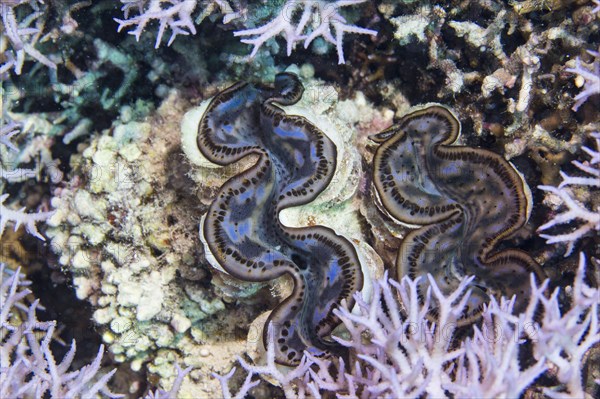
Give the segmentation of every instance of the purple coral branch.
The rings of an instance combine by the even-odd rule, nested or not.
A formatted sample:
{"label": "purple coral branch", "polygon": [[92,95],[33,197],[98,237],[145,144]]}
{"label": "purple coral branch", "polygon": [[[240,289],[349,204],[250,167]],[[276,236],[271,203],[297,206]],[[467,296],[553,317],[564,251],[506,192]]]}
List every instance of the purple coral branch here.
{"label": "purple coral branch", "polygon": [[[370,298],[366,299],[356,293],[356,308],[352,311],[344,304],[335,311],[346,329],[345,338],[333,337],[337,342],[349,348],[355,364],[346,366],[342,359],[318,359],[305,352],[301,365],[286,372],[278,369],[274,363],[274,336],[269,329],[266,366],[254,366],[240,360],[241,365],[248,373],[243,387],[235,398],[243,398],[248,392],[249,383],[254,375],[268,377],[280,383],[289,399],[311,395],[318,399],[328,391],[341,398],[417,397],[422,395],[446,397],[449,393],[456,397],[518,397],[547,369],[558,370],[557,378],[561,385],[543,390],[548,397],[584,397],[582,378],[584,354],[600,341],[598,319],[599,289],[587,286],[584,280],[586,264],[585,257],[581,254],[577,273],[572,286],[565,289],[571,304],[561,303],[558,289],[548,297],[544,296],[550,281],[538,283],[531,274],[531,294],[528,306],[522,314],[514,314],[515,297],[498,301],[493,298],[484,308],[482,326],[473,326],[473,335],[462,341],[453,336],[456,319],[461,315],[469,299],[468,287],[473,278],[464,278],[458,288],[448,296],[444,296],[430,275],[430,286],[423,299],[419,299],[419,279],[403,278],[400,284],[386,277],[375,282]],[[521,365],[522,346],[526,341],[530,344],[535,362],[527,367]],[[233,375],[234,370],[220,379],[225,398],[232,398],[227,382]],[[434,303],[438,312],[434,322],[426,318]],[[543,317],[539,319],[539,307],[543,308]],[[452,342],[457,349],[449,349]]]}
{"label": "purple coral branch", "polygon": [[287,55],[290,55],[297,41],[303,40],[305,38],[291,22],[287,19],[283,13],[268,23],[258,28],[235,31],[233,36],[257,36],[250,39],[242,39],[240,42],[253,45],[253,49],[249,57],[252,58],[256,55],[259,49],[266,41],[275,36],[283,34],[286,39],[287,47]]}
{"label": "purple coral branch", "polygon": [[20,125],[14,122],[9,123],[0,127],[0,144],[4,145],[13,151],[18,152],[17,147],[9,140],[14,136],[20,132]]}
{"label": "purple coral branch", "polygon": [[[586,262],[585,256],[580,252],[579,259],[579,266],[572,286],[567,288],[566,293],[570,298],[570,305],[563,311],[558,300],[559,288],[555,290],[549,298],[542,295],[536,295],[532,300],[542,305],[544,312],[535,335],[534,347],[534,357],[539,358],[545,357],[556,367],[558,380],[565,385],[569,397],[582,397],[586,396],[582,383],[583,359],[586,352],[600,341],[600,331],[598,321],[598,307],[600,303],[600,291],[596,288],[589,287],[584,281]],[[556,389],[545,389],[545,394],[551,397],[566,397],[565,393]]]}
{"label": "purple coral branch", "polygon": [[[116,370],[103,374],[99,374],[105,346],[100,346],[97,356],[92,363],[77,370],[69,371],[75,356],[76,347],[75,340],[61,362],[57,364],[50,347],[57,321],[40,322],[37,318],[35,310],[40,309],[39,300],[35,300],[28,306],[24,304],[25,297],[32,292],[25,287],[30,283],[23,280],[19,269],[15,272],[8,271],[4,264],[0,264],[0,274],[2,278],[0,288],[0,328],[1,332],[0,349],[0,397],[44,397],[48,395],[55,398],[94,397],[101,393],[103,397],[120,398],[124,395],[113,394],[106,386]],[[27,318],[23,320],[13,317],[16,309],[26,310]],[[40,342],[40,333],[44,334]]]}
{"label": "purple coral branch", "polygon": [[11,221],[14,223],[14,228],[15,232],[22,224],[26,227],[27,232],[32,235],[45,242],[45,238],[38,232],[36,224],[39,222],[44,221],[51,217],[56,211],[51,211],[32,213],[25,213],[25,207],[18,210],[13,210],[4,206],[4,202],[8,198],[9,194],[0,195],[0,237],[1,237],[8,222]]}
{"label": "purple coral branch", "polygon": [[[150,0],[149,4],[145,10],[146,0],[122,0],[123,5],[122,10],[126,19],[113,19],[120,24],[117,30],[119,32],[125,27],[137,25],[135,29],[127,32],[136,37],[137,42],[138,41],[147,24],[154,19],[158,20],[159,24],[159,29],[155,44],[155,48],[159,48],[165,29],[168,27],[173,31],[167,45],[171,45],[177,35],[183,35],[196,34],[196,30],[191,16],[197,5],[196,1],[183,0],[167,2],[172,6],[162,9],[163,0]],[[138,15],[128,19],[130,12],[135,6],[138,10]]]}
{"label": "purple coral branch", "polygon": [[260,380],[256,380],[252,381],[253,373],[251,372],[248,373],[244,382],[242,386],[233,397],[229,389],[228,384],[229,381],[235,373],[236,369],[234,366],[230,371],[230,372],[223,376],[221,376],[215,373],[212,373],[212,376],[217,379],[220,383],[224,399],[244,399],[248,394],[251,389],[260,383]]}
{"label": "purple coral branch", "polygon": [[156,389],[158,390],[148,392],[144,399],[169,399],[176,398],[184,379],[187,375],[192,369],[191,365],[185,369],[181,369],[180,365],[175,362],[175,367],[177,372],[177,376],[170,390],[166,391],[161,389]]}
{"label": "purple coral branch", "polygon": [[[148,23],[154,20],[158,20],[159,28],[155,43],[155,48],[159,47],[166,29],[169,28],[172,32],[167,44],[169,47],[178,35],[196,35],[195,22],[192,15],[198,7],[199,0],[120,0],[123,4],[121,9],[124,14],[124,19],[113,18],[119,25],[117,31],[120,32],[124,27],[137,26],[128,32],[139,40]],[[213,3],[225,13],[224,19],[225,24],[238,16],[225,0],[213,0],[208,3]],[[136,12],[136,16],[129,17],[132,12]],[[208,4],[207,10],[211,9],[212,4]]]}
{"label": "purple coral branch", "polygon": [[[344,64],[343,40],[346,33],[377,35],[377,31],[348,24],[346,20],[340,13],[340,8],[363,3],[367,0],[339,0],[335,1],[315,0],[287,0],[275,18],[261,26],[235,31],[233,36],[246,37],[240,41],[254,46],[249,58],[255,57],[259,49],[270,39],[280,35],[284,36],[286,40],[287,55],[289,56],[298,42],[303,42],[306,49],[318,36],[334,45],[338,54],[338,63]],[[138,41],[150,21],[158,20],[159,28],[155,43],[155,48],[159,47],[166,29],[171,29],[171,36],[168,41],[169,46],[178,35],[196,35],[195,24],[214,8],[218,8],[224,13],[223,22],[227,23],[242,16],[245,11],[234,11],[226,0],[211,0],[200,16],[194,22],[192,15],[198,7],[199,0],[121,0],[124,19],[113,18],[119,25],[117,29],[119,33],[123,28],[133,27],[128,33],[135,36]],[[296,13],[302,11],[298,22],[294,22]]]}
{"label": "purple coral branch", "polygon": [[[39,232],[36,225],[38,222],[45,221],[55,213],[54,211],[31,213],[26,213],[24,207],[18,210],[13,210],[4,205],[9,195],[9,194],[0,194],[0,237],[1,237],[8,222],[13,222],[15,231],[23,224],[25,226],[28,233],[44,241],[45,239]],[[14,183],[24,181],[30,178],[36,177],[37,173],[36,169],[17,168],[8,170],[4,169],[5,158],[0,161],[0,177],[10,183]],[[0,144],[4,145],[9,149],[18,153],[18,148],[9,140],[15,135],[19,133],[19,124],[10,122],[0,128]],[[62,179],[62,174],[54,165],[50,157],[49,151],[41,150],[42,161],[46,163],[48,167],[59,173],[55,175],[58,180],[52,179],[56,182]]]}

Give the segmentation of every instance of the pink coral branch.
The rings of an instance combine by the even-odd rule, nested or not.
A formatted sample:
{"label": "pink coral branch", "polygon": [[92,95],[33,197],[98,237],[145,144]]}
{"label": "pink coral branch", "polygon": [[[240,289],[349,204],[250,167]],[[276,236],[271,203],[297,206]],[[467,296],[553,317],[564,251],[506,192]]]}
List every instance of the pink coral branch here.
{"label": "pink coral branch", "polygon": [[[5,55],[7,60],[4,64],[0,65],[0,74],[7,72],[11,69],[20,76],[25,59],[25,55],[29,55],[32,58],[51,69],[56,69],[57,65],[35,48],[38,39],[37,34],[41,31],[37,28],[28,27],[33,22],[43,16],[43,12],[37,11],[37,4],[38,0],[17,0],[13,1],[4,1],[0,2],[0,12],[3,28],[3,33],[8,39],[12,48],[7,50]],[[29,4],[35,11],[21,21],[17,20],[14,9],[22,4]],[[38,2],[43,4],[43,0]]]}

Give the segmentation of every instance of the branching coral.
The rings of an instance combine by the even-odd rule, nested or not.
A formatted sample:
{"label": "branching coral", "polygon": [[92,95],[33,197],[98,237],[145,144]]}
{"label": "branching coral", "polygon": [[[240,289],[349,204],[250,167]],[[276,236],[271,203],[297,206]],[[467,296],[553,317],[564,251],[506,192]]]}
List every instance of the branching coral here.
{"label": "branching coral", "polygon": [[[306,49],[317,37],[321,37],[328,42],[335,45],[338,55],[338,64],[344,64],[343,39],[345,33],[351,33],[377,35],[377,31],[348,24],[346,20],[339,12],[341,7],[363,3],[366,0],[340,0],[332,2],[317,0],[288,0],[285,4],[277,17],[264,25],[257,28],[235,31],[234,36],[252,36],[252,38],[242,40],[243,43],[252,44],[254,47],[250,57],[254,57],[259,49],[267,40],[281,34],[285,36],[287,44],[287,55],[290,55],[297,42],[303,41]],[[301,11],[299,19],[295,16]],[[333,28],[335,34],[331,33]]]}
{"label": "branching coral", "polygon": [[[584,255],[580,254],[579,267],[572,286],[565,290],[570,303],[566,304],[559,301],[560,288],[556,288],[548,298],[545,294],[549,280],[540,285],[531,280],[532,294],[528,307],[524,313],[513,316],[514,299],[509,301],[502,299],[499,304],[493,299],[485,310],[483,328],[474,327],[474,338],[468,338],[463,345],[464,352],[459,359],[456,381],[446,387],[464,397],[516,397],[542,373],[546,370],[552,370],[560,384],[554,387],[544,389],[544,394],[552,398],[573,398],[586,397],[583,384],[582,373],[585,353],[600,341],[600,330],[598,324],[598,307],[600,300],[598,288],[589,287],[584,281],[586,261]],[[519,356],[521,340],[527,340],[531,343],[535,362],[525,369],[520,365]],[[535,314],[543,314],[539,321]]]}
{"label": "branching coral", "polygon": [[[474,327],[472,336],[460,342],[455,334],[456,323],[470,298],[467,288],[471,278],[464,278],[459,287],[448,296],[444,296],[431,276],[424,303],[419,302],[417,288],[419,278],[412,280],[406,277],[399,283],[385,277],[375,284],[372,297],[367,302],[356,293],[357,311],[341,308],[337,312],[350,334],[350,339],[336,339],[343,345],[347,346],[355,360],[353,366],[346,368],[342,359],[316,359],[306,352],[300,365],[286,373],[277,369],[273,360],[274,350],[272,332],[267,350],[267,366],[253,366],[240,359],[241,366],[249,373],[236,398],[242,398],[258,383],[251,378],[257,375],[277,380],[288,398],[323,397],[326,392],[333,392],[340,398],[418,397],[423,394],[433,397],[518,397],[546,370],[556,370],[556,386],[543,388],[548,397],[582,397],[586,395],[583,384],[584,354],[600,341],[598,320],[599,290],[584,283],[586,260],[582,253],[573,285],[565,290],[568,301],[561,301],[559,287],[549,297],[545,297],[548,281],[538,285],[531,276],[531,297],[527,308],[522,314],[513,314],[515,299],[492,300],[484,307],[482,327]],[[233,398],[227,383],[234,371],[220,378],[226,398]],[[429,322],[425,316],[433,304],[440,310],[434,322]],[[534,359],[526,364],[521,360],[524,353],[531,350]]]}
{"label": "branching coral", "polygon": [[[18,210],[13,210],[6,206],[5,203],[9,195],[0,193],[0,236],[1,237],[8,222],[13,222],[16,231],[21,224],[25,226],[28,233],[42,240],[45,240],[37,229],[36,224],[47,219],[55,213],[51,211],[32,213],[26,213],[24,207]],[[3,155],[0,165],[0,172],[3,179],[10,183],[23,181],[30,178],[34,178],[37,174],[36,169],[27,169],[21,168],[5,169],[5,161],[6,157]],[[11,122],[0,128],[0,144],[4,145],[9,150],[16,152],[18,151],[17,147],[11,142],[11,138],[19,133],[19,125],[13,122]],[[0,153],[6,149],[0,147]]]}
{"label": "branching coral", "polygon": [[[267,377],[277,382],[283,390],[287,399],[293,399],[309,397],[320,398],[319,389],[324,387],[324,381],[330,382],[327,390],[331,392],[340,391],[344,385],[345,379],[342,375],[340,384],[334,383],[335,379],[331,376],[329,368],[333,363],[329,360],[316,358],[306,351],[299,365],[284,371],[280,370],[275,361],[275,331],[271,323],[268,328],[268,334],[266,358],[266,365],[262,366],[251,365],[240,357],[237,359],[248,374],[238,392],[232,393],[229,387],[229,382],[236,370],[235,366],[229,373],[223,376],[213,373],[213,377],[217,378],[221,384],[224,399],[242,399],[246,397],[251,389],[259,384],[260,380],[252,380],[253,376]],[[343,360],[340,360],[340,370],[344,369]]]}
{"label": "branching coral", "polygon": [[[586,261],[584,255],[580,253],[579,258],[579,266],[572,286],[567,288],[565,292],[570,298],[569,304],[565,306],[559,300],[560,288],[556,288],[548,299],[544,294],[548,281],[536,288],[532,282],[534,293],[528,307],[527,311],[516,319],[507,312],[496,311],[498,317],[518,322],[520,326],[533,325],[534,329],[523,329],[524,334],[533,341],[533,357],[539,361],[545,359],[547,367],[556,370],[556,376],[562,386],[545,389],[544,393],[552,398],[565,397],[585,397],[582,375],[584,354],[600,341],[600,330],[598,322],[598,308],[600,304],[600,289],[588,286],[584,281]],[[539,323],[533,321],[538,308],[543,309],[543,315]]]}
{"label": "branching coral", "polygon": [[[32,292],[25,287],[31,283],[23,279],[19,271],[13,272],[5,269],[4,264],[0,264],[0,274],[2,281],[0,288],[0,327],[1,331],[0,350],[0,398],[17,397],[44,397],[48,395],[55,398],[94,397],[98,395],[111,398],[119,398],[123,396],[110,392],[106,385],[117,369],[105,374],[99,373],[104,350],[104,345],[100,346],[97,356],[92,363],[77,370],[69,371],[75,356],[76,345],[75,340],[61,362],[57,363],[50,347],[56,328],[56,321],[41,322],[37,319],[36,312],[40,308],[38,299],[29,305],[25,305],[25,297]],[[16,313],[25,311],[26,319],[21,321]]]}
{"label": "branching coral", "polygon": [[[195,0],[120,0],[123,4],[121,9],[124,13],[124,19],[113,19],[119,23],[118,31],[120,32],[124,27],[137,26],[128,33],[135,36],[138,41],[147,24],[156,19],[159,24],[159,28],[155,44],[155,48],[159,47],[161,43],[163,34],[168,27],[172,32],[167,45],[171,45],[177,35],[195,35],[196,31],[195,24],[199,22],[206,14],[211,12],[215,7],[219,7],[225,15],[224,21],[228,22],[237,16],[226,0],[211,0],[209,6],[204,9],[198,19],[194,20],[193,15],[197,8],[199,1]],[[137,14],[131,17],[129,16],[135,8]]]}
{"label": "branching coral", "polygon": [[548,222],[538,228],[538,231],[544,231],[556,226],[570,223],[574,221],[581,221],[582,223],[578,228],[569,233],[555,235],[543,234],[539,235],[546,239],[548,244],[559,243],[559,242],[568,244],[565,256],[571,255],[575,243],[582,237],[591,232],[600,230],[600,213],[596,210],[589,210],[577,201],[572,191],[567,187],[572,186],[584,187],[589,190],[600,187],[600,133],[596,132],[591,134],[591,137],[595,139],[596,150],[583,146],[582,150],[592,158],[588,161],[582,162],[576,160],[571,163],[580,170],[588,175],[582,177],[574,176],[570,176],[561,171],[560,173],[563,180],[558,187],[543,185],[537,187],[547,192],[552,193],[559,197],[568,210],[555,216]]}
{"label": "branching coral", "polygon": [[14,123],[15,122],[11,122],[3,126],[0,127],[0,144],[4,145],[12,151],[17,152],[18,150],[16,146],[11,142],[12,137],[18,134],[20,131],[18,124]]}
{"label": "branching coral", "polygon": [[588,100],[591,96],[600,94],[600,53],[596,51],[592,51],[588,50],[587,53],[595,59],[588,65],[584,65],[579,57],[576,58],[574,68],[567,68],[564,70],[579,75],[583,80],[580,86],[583,86],[583,90],[574,98],[576,101],[572,108],[576,112],[582,104]]}
{"label": "branching coral", "polygon": [[[262,45],[268,40],[279,35],[284,35],[287,42],[287,55],[290,55],[297,42],[303,42],[306,49],[318,36],[336,46],[339,64],[345,63],[343,48],[343,38],[346,33],[377,35],[377,31],[349,24],[339,11],[343,7],[363,3],[367,0],[339,0],[334,2],[319,0],[287,0],[274,19],[259,27],[235,31],[234,36],[251,37],[242,40],[243,43],[252,44],[254,47],[250,57],[254,57]],[[155,47],[159,48],[165,29],[170,28],[172,32],[167,45],[171,44],[177,35],[196,35],[196,24],[217,7],[224,15],[223,22],[227,23],[241,16],[243,11],[234,11],[226,0],[212,0],[195,21],[192,16],[199,7],[197,0],[121,0],[124,19],[114,19],[119,23],[118,32],[125,27],[136,26],[129,33],[139,39],[146,26],[153,20],[158,20],[159,26]],[[130,16],[131,12],[135,12],[135,16]]]}
{"label": "branching coral", "polygon": [[[43,4],[42,0],[16,0],[8,1],[4,0],[0,2],[0,12],[2,20],[2,34],[7,40],[7,42],[1,41],[0,48],[4,62],[0,67],[0,75],[6,73],[12,68],[17,75],[21,74],[26,54],[32,58],[52,69],[56,69],[56,64],[35,48],[40,36],[41,31],[40,27],[30,27],[35,21],[36,25],[44,14],[44,10],[39,7],[38,3]],[[19,21],[15,14],[15,8],[21,5],[29,5],[32,10],[31,14]]]}
{"label": "branching coral", "polygon": [[[359,360],[351,374],[358,376],[370,376],[366,379],[356,378],[354,381],[370,392],[370,397],[390,396],[395,397],[417,397],[424,393],[434,397],[445,397],[443,385],[450,380],[446,370],[449,364],[463,353],[463,349],[451,349],[452,339],[458,321],[464,312],[469,300],[466,290],[473,278],[463,278],[456,290],[445,297],[431,275],[427,276],[431,286],[427,291],[423,305],[419,304],[418,293],[419,278],[414,279],[404,278],[400,284],[385,278],[374,287],[372,299],[368,302],[362,300],[359,295],[355,295],[359,308],[358,316],[347,309],[340,309],[339,316],[350,333],[351,340],[337,340],[344,345],[354,350]],[[428,322],[426,316],[433,304],[432,299],[438,306],[438,316],[435,323]],[[371,338],[365,344],[362,338],[365,333]],[[402,317],[402,309],[406,309],[406,316]],[[388,308],[388,312],[384,311],[382,305]],[[402,302],[396,301],[397,296]]]}
{"label": "branching coral", "polygon": [[172,388],[168,391],[161,389],[157,389],[154,391],[150,391],[143,399],[167,399],[176,398],[184,379],[189,373],[192,369],[192,367],[189,367],[184,370],[176,363],[175,366],[177,372],[177,376],[171,387]]}

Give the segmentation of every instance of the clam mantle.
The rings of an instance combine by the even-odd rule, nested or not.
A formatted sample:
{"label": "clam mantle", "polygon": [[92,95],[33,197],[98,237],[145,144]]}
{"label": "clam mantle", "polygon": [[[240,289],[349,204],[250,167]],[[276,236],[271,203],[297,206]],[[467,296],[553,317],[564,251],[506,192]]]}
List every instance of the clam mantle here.
{"label": "clam mantle", "polygon": [[293,365],[299,362],[305,349],[319,356],[340,347],[327,336],[340,323],[332,312],[343,299],[352,304],[352,294],[362,288],[363,276],[357,252],[351,243],[328,227],[317,225],[306,227],[290,227],[280,223],[279,214],[283,209],[311,202],[328,186],[334,176],[337,152],[334,144],[322,131],[301,116],[288,115],[277,105],[292,105],[302,97],[303,86],[295,75],[284,73],[276,76],[274,88],[240,82],[218,94],[209,104],[200,122],[197,143],[202,155],[211,162],[220,165],[228,165],[251,155],[257,160],[253,165],[225,182],[210,206],[201,229],[209,253],[228,274],[246,281],[268,281],[286,274],[292,277],[294,284],[293,293],[273,310],[266,323],[273,323],[276,333],[276,358],[279,363]]}
{"label": "clam mantle", "polygon": [[[463,276],[475,275],[469,304],[461,322],[466,323],[478,317],[484,303],[488,303],[490,295],[510,297],[517,294],[517,306],[521,311],[529,296],[529,275],[532,271],[541,282],[544,274],[538,264],[525,252],[514,249],[495,251],[497,244],[515,233],[527,221],[530,205],[529,192],[524,181],[514,167],[500,156],[488,150],[455,145],[461,130],[459,120],[446,108],[439,105],[430,105],[406,114],[397,124],[370,138],[379,144],[373,162],[373,183],[381,210],[396,221],[416,228],[405,237],[400,247],[396,262],[396,277],[399,281],[405,274],[412,278],[431,273],[445,294],[456,290]],[[428,284],[426,278],[421,278],[421,294]]]}

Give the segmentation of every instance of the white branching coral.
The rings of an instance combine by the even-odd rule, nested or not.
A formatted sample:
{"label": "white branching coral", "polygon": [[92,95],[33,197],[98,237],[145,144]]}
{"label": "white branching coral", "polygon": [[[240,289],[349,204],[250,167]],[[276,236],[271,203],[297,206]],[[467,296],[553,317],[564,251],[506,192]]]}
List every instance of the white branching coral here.
{"label": "white branching coral", "polygon": [[257,28],[242,30],[234,32],[234,36],[252,36],[241,41],[254,46],[250,56],[251,58],[255,56],[260,47],[268,40],[279,35],[284,35],[287,43],[287,55],[290,55],[297,42],[303,42],[306,49],[317,37],[321,37],[326,41],[334,45],[337,51],[339,64],[345,64],[345,59],[343,49],[343,40],[345,33],[377,35],[377,31],[348,24],[344,17],[339,12],[340,8],[365,2],[367,0],[340,0],[332,2],[317,0],[288,0],[276,18]]}
{"label": "white branching coral", "polygon": [[593,61],[589,64],[584,65],[579,57],[576,58],[574,68],[566,68],[565,71],[576,74],[578,78],[581,82],[576,81],[577,85],[583,87],[583,90],[573,99],[576,101],[572,108],[575,112],[585,102],[587,101],[589,97],[600,94],[600,53],[596,51],[592,51],[588,50],[587,53],[593,57]]}
{"label": "white branching coral", "polygon": [[575,186],[586,187],[589,189],[600,187],[600,132],[595,132],[590,135],[595,140],[596,150],[583,146],[582,150],[589,155],[591,159],[585,162],[573,161],[572,164],[587,175],[582,177],[574,176],[570,176],[561,171],[560,174],[563,180],[558,187],[543,185],[537,187],[551,193],[559,197],[563,204],[567,207],[566,211],[555,216],[548,222],[538,228],[538,231],[543,231],[559,225],[567,224],[576,221],[581,223],[576,229],[568,233],[555,235],[543,234],[539,235],[546,239],[548,244],[559,243],[567,243],[566,257],[572,253],[575,243],[582,237],[591,232],[600,230],[600,209],[593,210],[589,210],[576,200],[569,186]]}
{"label": "white branching coral", "polygon": [[[1,75],[13,69],[16,74],[20,75],[25,59],[25,54],[50,68],[55,69],[57,65],[35,48],[41,34],[41,29],[37,26],[32,28],[32,24],[41,24],[41,20],[44,14],[44,10],[40,8],[39,4],[45,4],[40,0],[12,0],[12,1],[0,1],[0,11],[2,23],[2,38],[0,41],[0,49],[2,56],[5,61],[0,67],[0,75]],[[15,14],[15,8],[22,5],[28,5],[32,11],[28,16],[19,21]]]}
{"label": "white branching coral", "polygon": [[[463,353],[463,348],[451,350],[452,337],[458,321],[462,314],[469,298],[466,289],[473,278],[464,278],[456,290],[447,297],[442,294],[432,277],[428,276],[432,288],[428,289],[423,306],[419,302],[417,289],[420,278],[413,280],[406,278],[399,283],[392,280],[384,280],[374,286],[372,299],[368,302],[364,301],[360,295],[354,295],[360,312],[357,316],[344,307],[337,313],[352,336],[350,340],[337,339],[341,344],[356,351],[361,366],[355,365],[354,374],[375,376],[377,383],[370,387],[366,386],[372,397],[390,396],[395,397],[417,397],[424,393],[433,397],[445,397],[443,384],[450,381],[445,371],[449,364]],[[439,303],[438,315],[436,323],[428,322],[427,317],[432,299]],[[363,333],[370,337],[369,342],[363,343]],[[381,310],[382,303],[389,309],[387,313]],[[406,309],[406,316],[402,317],[402,310]],[[395,367],[388,367],[390,361]],[[355,381],[366,384],[368,381]],[[402,302],[397,301],[398,296]]]}
{"label": "white branching coral", "polygon": [[54,214],[54,211],[50,211],[33,213],[25,213],[25,207],[18,210],[12,210],[4,206],[4,201],[8,198],[8,194],[2,194],[0,197],[0,237],[3,233],[6,225],[9,221],[13,222],[15,231],[22,225],[24,225],[28,233],[45,242],[45,238],[38,232],[36,225],[38,222],[45,221]]}
{"label": "white branching coral", "polygon": [[[533,343],[533,354],[536,359],[546,361],[548,367],[553,369],[561,386],[544,389],[545,394],[552,398],[582,398],[586,396],[583,385],[582,372],[584,368],[583,360],[585,353],[600,341],[600,329],[598,324],[600,297],[600,289],[590,287],[584,282],[586,261],[585,256],[580,252],[579,259],[579,266],[572,286],[565,290],[570,299],[569,306],[562,307],[559,301],[560,288],[556,288],[548,298],[543,295],[547,285],[547,281],[539,287],[532,283],[532,297],[525,314],[520,316],[519,322],[523,325],[534,320],[534,315],[540,306],[544,312],[540,321],[532,324],[535,328],[523,330]],[[506,313],[500,317],[510,317]]]}
{"label": "white branching coral", "polygon": [[[268,326],[268,345],[266,353],[266,365],[262,366],[251,365],[238,355],[238,359],[244,370],[248,373],[242,385],[237,392],[232,393],[229,388],[229,382],[236,370],[235,366],[228,374],[223,376],[213,373],[213,377],[217,378],[220,382],[224,399],[244,399],[248,394],[250,390],[259,384],[260,380],[252,380],[253,376],[266,377],[277,382],[283,390],[287,399],[320,398],[319,389],[328,383],[328,390],[334,392],[340,390],[346,384],[343,375],[338,382],[330,374],[331,361],[326,359],[318,359],[306,351],[299,365],[286,371],[279,368],[275,363],[274,332],[273,324]],[[344,371],[344,361],[340,359],[340,363],[337,368]]]}
{"label": "white branching coral", "polygon": [[[349,333],[349,337],[334,339],[349,349],[354,364],[347,368],[342,359],[317,359],[306,352],[300,365],[286,373],[277,368],[274,362],[273,336],[270,330],[266,366],[253,366],[240,359],[241,366],[248,372],[245,382],[235,396],[229,390],[228,383],[234,371],[220,378],[225,398],[242,398],[259,382],[252,376],[262,376],[278,382],[288,398],[321,398],[328,391],[340,398],[420,397],[519,397],[548,369],[556,376],[556,386],[546,386],[543,393],[550,397],[578,398],[586,396],[582,380],[585,353],[599,343],[598,306],[600,302],[600,291],[587,285],[584,280],[586,261],[582,253],[573,285],[565,290],[567,301],[560,301],[559,288],[546,298],[548,281],[539,284],[531,277],[532,294],[526,312],[517,315],[513,314],[514,299],[491,300],[483,310],[483,324],[474,327],[471,336],[462,341],[455,335],[456,321],[462,313],[470,295],[468,288],[471,278],[464,278],[457,290],[445,297],[431,276],[429,288],[422,302],[418,296],[418,281],[406,277],[399,283],[385,277],[374,284],[372,295],[366,302],[358,292],[355,296],[358,308],[353,312],[344,307],[336,311]],[[528,365],[522,362],[523,352],[534,354]],[[433,307],[438,310],[434,321],[429,321],[427,315]]]}
{"label": "white branching coral", "polygon": [[[339,12],[342,7],[363,3],[367,0],[339,0],[335,1],[313,0],[287,0],[274,19],[259,27],[235,31],[234,35],[240,37],[250,37],[240,40],[244,43],[254,45],[250,58],[254,57],[262,45],[270,39],[282,34],[287,40],[287,51],[288,57],[298,42],[303,42],[305,49],[317,38],[321,37],[336,47],[339,64],[345,63],[343,48],[343,38],[346,33],[377,35],[377,31],[348,24],[346,20]],[[168,41],[169,46],[178,35],[196,35],[196,26],[206,16],[219,9],[223,16],[223,22],[227,23],[243,16],[248,11],[244,9],[234,10],[226,0],[212,0],[207,2],[207,6],[201,9],[199,0],[121,0],[124,19],[113,19],[119,23],[118,32],[127,27],[135,27],[127,33],[134,35],[138,40],[149,23],[154,20],[158,21],[159,27],[155,44],[155,48],[159,47],[166,29],[171,29],[171,35]],[[197,12],[199,17],[192,17]],[[270,3],[264,7],[271,7]]]}
{"label": "white branching coral", "polygon": [[[530,321],[529,315],[513,316],[514,297],[510,302],[503,298],[500,304],[493,298],[483,314],[484,321],[481,328],[474,326],[474,332],[472,337],[467,338],[463,344],[464,351],[458,359],[455,380],[444,385],[459,397],[518,397],[540,375],[547,369],[545,359],[541,358],[527,368],[522,368],[518,357],[519,346],[527,328],[536,328]],[[540,294],[545,290],[547,284],[543,284]]]}
{"label": "white branching coral", "polygon": [[[482,329],[475,327],[473,338],[467,338],[463,346],[465,350],[458,362],[456,381],[447,386],[448,390],[455,393],[460,397],[518,397],[544,370],[551,370],[561,385],[543,388],[545,395],[552,398],[586,398],[582,380],[584,354],[600,341],[600,330],[598,324],[598,306],[600,302],[600,291],[587,285],[584,280],[586,264],[585,256],[580,253],[579,266],[573,284],[565,290],[570,302],[567,306],[559,301],[560,288],[556,288],[548,298],[545,294],[548,286],[548,280],[539,285],[532,279],[531,283],[532,291],[530,302],[524,314],[514,315],[512,311],[514,300],[497,302],[493,299],[483,313],[484,321]],[[519,347],[524,340],[530,342],[535,363],[523,370],[519,360]],[[536,314],[542,315],[538,322]]]}
{"label": "white branching coral", "polygon": [[[0,264],[0,275],[1,279],[0,290],[0,363],[1,367],[0,378],[0,397],[5,398],[37,397],[70,398],[91,398],[99,395],[103,397],[119,398],[124,396],[110,392],[106,385],[117,369],[103,375],[100,370],[104,349],[103,344],[99,348],[98,354],[92,363],[77,370],[72,370],[72,363],[75,356],[76,344],[74,340],[69,350],[58,364],[50,347],[56,327],[56,321],[41,322],[37,319],[36,311],[41,308],[37,299],[27,307],[24,298],[32,292],[26,288],[30,283],[24,280],[18,270],[14,272],[5,269],[4,264]],[[16,312],[26,312],[26,319],[20,320]]]}
{"label": "white branching coral", "polygon": [[20,132],[19,126],[16,122],[12,122],[0,127],[0,144],[4,145],[9,149],[15,152],[19,151],[17,148],[11,141],[12,137],[16,135]]}
{"label": "white branching coral", "polygon": [[[25,207],[18,210],[11,210],[5,203],[9,195],[4,194],[0,191],[0,237],[1,237],[8,222],[13,222],[15,231],[22,225],[26,227],[27,232],[41,240],[46,240],[38,231],[36,224],[46,220],[54,214],[54,211],[42,211],[35,213],[29,213],[25,212]],[[37,174],[36,169],[16,168],[5,168],[6,158],[3,154],[0,164],[0,173],[3,180],[9,183],[21,182],[30,178],[35,178]],[[0,127],[0,152],[1,154],[5,149],[1,147],[4,146],[9,150],[14,152],[18,151],[17,147],[11,142],[11,138],[19,133],[19,125],[13,122]]]}
{"label": "white branching coral", "polygon": [[195,0],[120,0],[123,4],[121,9],[124,13],[124,19],[113,19],[120,24],[118,28],[119,33],[125,27],[135,26],[135,28],[127,33],[135,36],[138,41],[142,33],[148,24],[154,20],[158,21],[159,28],[155,44],[155,48],[159,48],[164,32],[168,28],[172,31],[167,45],[171,45],[177,35],[195,35],[196,31],[195,24],[199,23],[204,17],[212,12],[218,7],[224,15],[224,22],[226,23],[240,16],[231,7],[227,1],[223,0],[215,0],[209,1],[207,7],[201,11],[198,18],[192,17],[201,1]]}

